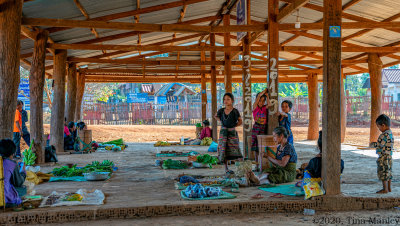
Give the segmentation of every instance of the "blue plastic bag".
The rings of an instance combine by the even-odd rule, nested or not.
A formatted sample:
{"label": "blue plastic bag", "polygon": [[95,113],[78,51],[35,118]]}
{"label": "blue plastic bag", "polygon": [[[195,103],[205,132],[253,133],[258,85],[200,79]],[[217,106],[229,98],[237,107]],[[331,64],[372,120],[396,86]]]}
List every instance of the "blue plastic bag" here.
{"label": "blue plastic bag", "polygon": [[208,152],[217,152],[218,147],[218,143],[217,143],[213,141],[209,147]]}

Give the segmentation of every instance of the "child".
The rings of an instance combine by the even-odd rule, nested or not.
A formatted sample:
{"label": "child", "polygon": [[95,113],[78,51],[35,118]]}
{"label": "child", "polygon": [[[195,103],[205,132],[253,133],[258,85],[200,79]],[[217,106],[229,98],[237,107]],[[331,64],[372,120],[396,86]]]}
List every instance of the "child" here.
{"label": "child", "polygon": [[[310,160],[305,170],[309,175],[310,173],[311,178],[321,178],[322,159],[322,131],[319,132],[319,137],[317,142],[320,153],[315,157]],[[345,161],[341,160],[341,173],[343,172],[344,166],[344,162]]]}
{"label": "child", "polygon": [[21,157],[20,144],[21,137],[25,134],[23,134],[22,125],[22,117],[20,111],[21,113],[22,107],[22,101],[18,100],[17,99],[17,104],[14,121],[13,137],[13,141],[16,146],[16,152],[15,156],[16,158],[20,158]]}
{"label": "child", "polygon": [[208,120],[204,120],[203,123],[203,129],[201,131],[200,140],[201,140],[207,137],[212,137],[211,130],[209,126],[210,126],[210,122]]}
{"label": "child", "polygon": [[391,192],[392,167],[392,152],[394,143],[394,139],[392,133],[390,129],[390,119],[387,115],[383,114],[376,119],[376,124],[378,128],[382,133],[378,138],[377,142],[373,142],[371,145],[375,147],[378,155],[377,164],[377,171],[378,177],[382,182],[383,188],[375,193],[386,193]]}
{"label": "child", "polygon": [[[257,135],[262,135],[266,134],[267,123],[268,115],[268,110],[267,108],[269,104],[268,91],[266,88],[265,90],[258,94],[255,102],[253,106],[253,115],[255,123],[254,124],[252,130],[252,138],[251,151],[255,151],[255,159],[257,163],[259,160],[259,153],[258,146]],[[264,105],[267,100],[268,105]]]}
{"label": "child", "polygon": [[[28,121],[28,116],[27,111],[22,108],[21,107],[20,114],[21,112],[22,125],[22,129],[23,135],[22,137],[27,145],[28,146],[30,146],[30,134],[27,128],[26,124]],[[24,102],[21,101],[23,108]]]}
{"label": "child", "polygon": [[229,160],[239,159],[243,158],[239,146],[238,132],[234,129],[242,124],[242,119],[238,110],[233,107],[234,100],[234,96],[230,93],[225,93],[223,99],[225,107],[218,110],[217,114],[214,116],[216,120],[221,121],[221,126],[220,135],[218,143],[218,150],[219,160],[225,164],[225,169],[227,174],[234,174],[234,172],[229,170],[227,165]]}
{"label": "child", "polygon": [[16,146],[12,140],[8,139],[0,140],[0,154],[2,158],[3,163],[4,177],[4,188],[6,207],[13,207],[21,204],[22,202],[21,197],[26,194],[26,189],[23,185],[26,177],[25,166],[21,171],[18,164],[12,158],[16,151]]}
{"label": "child", "polygon": [[282,111],[283,112],[278,112],[279,118],[279,126],[285,127],[284,128],[287,130],[288,134],[288,142],[293,145],[293,135],[291,129],[291,115],[289,112],[291,111],[292,107],[292,102],[288,100],[284,100],[281,105]]}

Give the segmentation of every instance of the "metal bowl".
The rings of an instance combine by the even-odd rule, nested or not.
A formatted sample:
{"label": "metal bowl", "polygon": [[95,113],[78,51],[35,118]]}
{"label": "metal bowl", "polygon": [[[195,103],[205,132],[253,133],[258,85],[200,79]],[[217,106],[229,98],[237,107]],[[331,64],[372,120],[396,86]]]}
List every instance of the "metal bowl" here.
{"label": "metal bowl", "polygon": [[198,168],[209,168],[209,164],[205,164],[197,162],[198,161],[193,161],[193,167]]}
{"label": "metal bowl", "polygon": [[88,173],[83,173],[83,175],[87,181],[102,181],[106,180],[109,176],[110,172],[92,172]]}

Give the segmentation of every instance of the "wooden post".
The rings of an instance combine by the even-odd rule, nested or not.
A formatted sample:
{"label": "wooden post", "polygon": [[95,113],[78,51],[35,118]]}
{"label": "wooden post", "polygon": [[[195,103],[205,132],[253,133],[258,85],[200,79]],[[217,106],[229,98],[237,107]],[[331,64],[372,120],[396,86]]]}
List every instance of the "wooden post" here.
{"label": "wooden post", "polygon": [[370,53],[368,56],[368,64],[370,77],[371,91],[371,114],[370,133],[370,137],[369,142],[376,142],[378,137],[380,133],[376,125],[375,121],[377,117],[381,114],[382,90],[382,62],[379,57],[377,53]]}
{"label": "wooden post", "polygon": [[65,116],[67,118],[67,122],[69,122],[74,121],[75,117],[76,108],[77,86],[77,76],[76,63],[70,63],[68,66],[68,70],[67,77],[68,75],[67,84],[67,96],[68,98],[66,103]]}
{"label": "wooden post", "polygon": [[341,66],[341,31],[339,30],[339,37],[332,37],[334,30],[338,27],[330,27],[333,26],[337,26],[341,27],[342,1],[340,0],[324,0],[324,13],[323,36],[323,92],[323,141],[322,168],[322,176],[324,187],[326,191],[326,195],[335,195],[340,194],[340,170],[341,166],[340,162],[341,158],[341,139],[340,135],[341,131],[340,120],[340,94]]}
{"label": "wooden post", "polygon": [[[251,58],[250,54],[251,52],[250,35],[251,35],[249,31],[243,39],[243,51],[242,55],[243,63],[243,75],[242,79],[243,95],[243,99],[242,103],[243,109],[243,156],[249,158],[251,150],[249,150],[248,145],[249,141],[248,137],[251,136],[252,126],[252,100],[251,77]],[[251,24],[250,13],[250,0],[246,0],[246,14],[247,24]]]}
{"label": "wooden post", "polygon": [[307,139],[310,140],[316,140],[318,139],[319,131],[319,102],[318,81],[318,74],[312,73],[314,74],[309,74],[308,79],[308,88],[309,110],[309,119],[308,134]]}
{"label": "wooden post", "polygon": [[[214,65],[215,66],[211,66],[211,90],[212,100],[211,98],[212,104],[212,115],[211,113],[212,119],[212,137],[214,141],[218,141],[217,125],[218,127],[217,120],[213,117],[216,115],[217,111],[217,91],[216,70],[216,66]],[[211,46],[215,46],[215,34],[211,32],[210,37],[210,44]],[[210,55],[211,57],[211,61],[214,62],[216,61],[216,53],[215,51],[211,51]]]}
{"label": "wooden post", "polygon": [[279,26],[277,22],[277,16],[279,12],[279,0],[268,0],[268,34],[268,58],[269,62],[268,67],[268,81],[267,81],[269,92],[269,97],[272,105],[274,106],[269,109],[268,126],[267,134],[272,135],[272,130],[279,125],[278,118],[276,114],[279,110],[278,91],[278,73],[279,51]]}
{"label": "wooden post", "polygon": [[340,114],[341,120],[341,143],[344,143],[346,134],[347,118],[347,99],[345,94],[344,85],[344,80],[345,76],[342,69],[340,84],[340,89],[341,107],[341,116]]}
{"label": "wooden post", "polygon": [[45,163],[45,151],[43,148],[45,140],[44,141],[43,114],[43,98],[45,78],[45,68],[46,46],[47,41],[48,37],[48,31],[42,30],[37,33],[35,40],[32,60],[32,64],[30,70],[29,80],[30,94],[30,130],[31,138],[32,150],[37,156],[36,163],[40,164]]}
{"label": "wooden post", "polygon": [[85,86],[85,75],[82,73],[78,73],[78,79],[77,86],[78,86],[76,98],[76,103],[75,120],[73,121],[77,122],[81,120],[81,110],[82,102],[84,94]]}
{"label": "wooden post", "polygon": [[0,139],[8,138],[12,138],[15,112],[16,110],[16,102],[18,94],[18,88],[20,80],[19,69],[20,63],[20,36],[22,12],[22,1],[12,0],[2,0],[0,4],[0,38],[1,42],[0,53],[0,118]]}
{"label": "wooden post", "polygon": [[[230,50],[226,50],[228,51],[225,51],[225,63],[224,67],[225,75],[225,92],[233,93],[232,92],[232,86],[231,59],[231,54]],[[224,33],[224,46],[229,47],[231,46],[231,42],[230,33]],[[230,16],[229,14],[225,14],[223,18],[223,22],[224,26],[229,26],[230,24]]]}
{"label": "wooden post", "polygon": [[61,153],[64,152],[64,141],[63,137],[64,125],[65,96],[65,88],[66,70],[66,66],[67,50],[56,50],[56,53],[54,57],[54,71],[53,75],[54,83],[53,101],[51,113],[50,144],[55,146],[57,153]]}
{"label": "wooden post", "polygon": [[[202,120],[203,122],[206,118],[207,120],[207,94],[206,79],[206,75],[207,74],[203,73],[201,75],[201,108]],[[203,51],[201,51],[201,61],[205,61],[205,52]],[[201,65],[201,70],[205,70],[205,66]],[[201,45],[204,45],[204,42],[202,42]],[[213,119],[213,116],[212,117]]]}

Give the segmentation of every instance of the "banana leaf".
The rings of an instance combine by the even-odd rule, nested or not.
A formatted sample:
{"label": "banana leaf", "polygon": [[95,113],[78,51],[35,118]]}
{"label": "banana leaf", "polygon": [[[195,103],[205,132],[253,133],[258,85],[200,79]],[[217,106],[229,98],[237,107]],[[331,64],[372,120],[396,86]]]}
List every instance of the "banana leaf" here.
{"label": "banana leaf", "polygon": [[102,143],[103,145],[107,144],[122,145],[124,144],[124,142],[122,138],[120,139],[119,139],[107,142]]}

